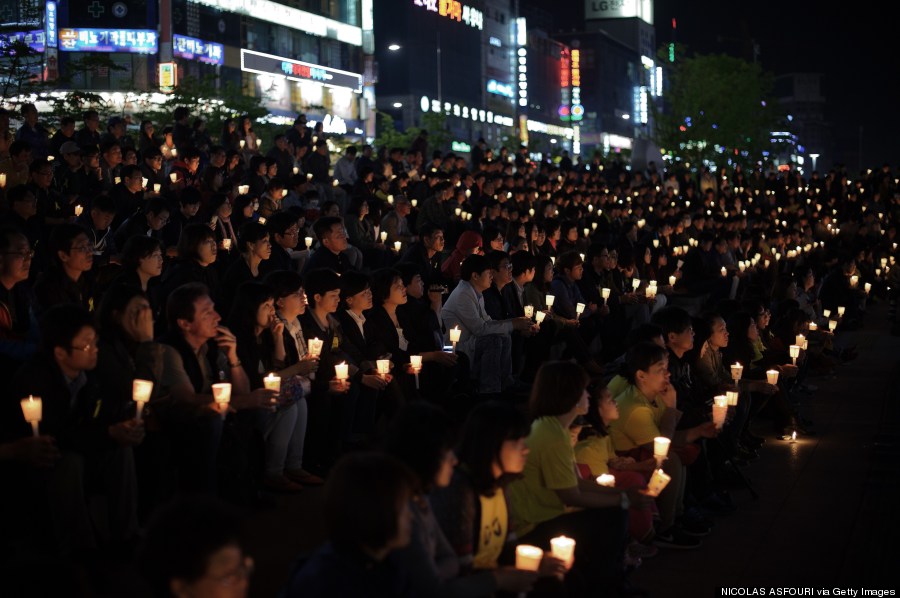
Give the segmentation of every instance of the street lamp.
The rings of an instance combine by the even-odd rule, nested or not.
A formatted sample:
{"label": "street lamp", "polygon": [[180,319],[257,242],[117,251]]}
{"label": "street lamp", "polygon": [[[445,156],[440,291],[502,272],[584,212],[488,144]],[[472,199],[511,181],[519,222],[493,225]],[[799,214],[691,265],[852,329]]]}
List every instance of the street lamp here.
{"label": "street lamp", "polygon": [[812,153],[811,152],[810,157],[812,161],[812,171],[816,171],[816,161],[820,154],[816,153]]}
{"label": "street lamp", "polygon": [[402,47],[398,44],[394,43],[395,44],[391,44],[388,46],[388,50],[393,52],[397,51]]}
{"label": "street lamp", "polygon": [[394,108],[402,108],[402,106],[403,106],[401,102],[395,102],[392,104]]}

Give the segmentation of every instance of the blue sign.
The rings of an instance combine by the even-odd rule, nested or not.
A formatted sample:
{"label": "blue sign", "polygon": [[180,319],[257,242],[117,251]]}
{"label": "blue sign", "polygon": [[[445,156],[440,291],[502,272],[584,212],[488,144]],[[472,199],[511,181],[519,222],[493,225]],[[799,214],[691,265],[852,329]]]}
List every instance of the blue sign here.
{"label": "blue sign", "polygon": [[173,37],[173,52],[175,56],[189,60],[197,60],[204,63],[215,65],[222,65],[224,62],[224,45],[217,43],[209,42],[194,38],[175,34]]}
{"label": "blue sign", "polygon": [[492,79],[487,81],[487,91],[490,93],[500,95],[511,99],[514,98],[514,92],[512,84],[502,83]]}
{"label": "blue sign", "polygon": [[44,30],[33,30],[35,31],[22,32],[0,33],[0,49],[4,49],[14,42],[21,42],[27,44],[29,48],[36,52],[41,53],[45,51],[45,34]]}
{"label": "blue sign", "polygon": [[52,0],[48,0],[46,4],[46,38],[48,47],[57,47],[57,3]]}
{"label": "blue sign", "polygon": [[116,52],[150,54],[158,53],[158,37],[156,31],[148,30],[116,29],[88,29],[84,28],[74,29],[61,28],[59,32],[60,49],[69,52]]}

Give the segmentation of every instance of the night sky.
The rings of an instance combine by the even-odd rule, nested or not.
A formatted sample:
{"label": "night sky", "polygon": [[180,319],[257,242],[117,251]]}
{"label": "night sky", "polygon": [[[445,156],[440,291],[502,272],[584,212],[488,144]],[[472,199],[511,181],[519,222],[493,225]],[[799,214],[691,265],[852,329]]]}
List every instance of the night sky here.
{"label": "night sky", "polygon": [[[896,17],[897,9],[890,9],[891,4],[849,3],[836,4],[807,1],[742,3],[705,0],[655,0],[655,17],[658,45],[672,40],[671,19],[677,17],[677,40],[698,53],[722,53],[752,59],[751,38],[760,46],[760,61],[764,68],[777,74],[796,72],[820,72],[824,74],[823,91],[827,103],[826,117],[832,125],[836,158],[855,171],[859,160],[859,126],[863,127],[863,165],[890,163],[896,170],[900,163],[900,55],[897,48],[900,31]],[[558,10],[559,0],[523,0],[551,12],[559,27],[567,30],[579,25]]]}

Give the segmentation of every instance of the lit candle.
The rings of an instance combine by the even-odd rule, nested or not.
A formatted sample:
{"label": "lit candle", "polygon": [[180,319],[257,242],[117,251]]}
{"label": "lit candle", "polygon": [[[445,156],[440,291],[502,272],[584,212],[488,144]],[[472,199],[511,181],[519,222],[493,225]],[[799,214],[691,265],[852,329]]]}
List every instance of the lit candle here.
{"label": "lit candle", "polygon": [[313,242],[313,238],[309,236],[306,236],[304,240],[305,240],[305,244],[308,250],[311,249]]}
{"label": "lit candle", "polygon": [[54,161],[56,156],[50,155],[47,156],[47,161],[50,162]]}
{"label": "lit candle", "polygon": [[596,478],[596,482],[599,486],[608,487],[615,487],[615,479],[614,475],[610,474],[602,474]]}
{"label": "lit candle", "polygon": [[461,331],[458,325],[449,330],[449,337],[453,347],[453,353],[455,353],[457,344],[460,340],[461,335]]}
{"label": "lit candle", "polygon": [[333,179],[332,185],[334,186],[332,187],[336,187],[340,184],[339,183],[337,179]]}
{"label": "lit candle", "polygon": [[609,288],[601,288],[601,295],[605,302],[609,299],[611,293],[611,289]]}
{"label": "lit candle", "polygon": [[173,158],[177,157],[178,153],[177,149],[176,148],[172,148],[170,154],[171,152],[171,157]]}
{"label": "lit candle", "polygon": [[265,217],[259,217],[258,220],[259,224],[266,224],[267,220]]}
{"label": "lit candle", "polygon": [[586,227],[583,230],[583,234],[586,238],[587,237],[590,235],[590,229]]}
{"label": "lit candle", "polygon": [[149,179],[145,177],[142,177],[142,188],[146,189]]}
{"label": "lit candle", "polygon": [[660,467],[667,457],[668,452],[672,441],[668,437],[660,437],[662,436],[654,438],[654,456],[657,462],[657,466]]}
{"label": "lit candle", "polygon": [[230,238],[224,238],[222,242],[223,244],[223,249],[226,251],[230,251],[232,244],[232,239]]}
{"label": "lit candle", "polygon": [[831,314],[831,310],[829,309],[823,309],[823,316],[826,318],[830,318]]}
{"label": "lit candle", "polygon": [[462,209],[460,208],[455,208],[455,214],[457,217],[461,216],[462,212]]}
{"label": "lit candle", "polygon": [[546,318],[546,313],[542,311],[539,311],[535,313],[535,318],[539,326]]}
{"label": "lit candle", "polygon": [[415,378],[416,389],[420,388],[419,387],[419,374],[422,368],[423,357],[420,355],[410,355],[410,364],[413,370]]}
{"label": "lit candle", "polygon": [[307,181],[312,181],[313,178],[313,174],[311,173],[307,173],[306,177],[307,179]]}
{"label": "lit candle", "polygon": [[551,294],[547,294],[545,297],[545,302],[547,306],[548,309],[552,308],[553,305],[555,301],[555,296]]}
{"label": "lit candle", "polygon": [[598,226],[598,223],[596,222],[592,222],[591,224],[592,230],[596,230]]}
{"label": "lit candle", "polygon": [[246,195],[249,191],[249,185],[239,185],[238,188],[238,193],[241,195]]}
{"label": "lit candle", "polygon": [[386,240],[388,236],[388,234],[386,231],[382,231],[380,234],[380,238],[382,243],[384,243]]}
{"label": "lit candle", "polygon": [[586,304],[580,302],[576,304],[576,313],[579,318],[582,315],[586,308]]}
{"label": "lit candle", "polygon": [[153,387],[153,382],[136,378],[133,382],[133,401],[137,403],[136,412],[136,417],[137,421],[141,422],[144,405],[149,402]]}
{"label": "lit candle", "polygon": [[320,357],[324,342],[316,337],[308,340],[308,353],[314,358]]}
{"label": "lit candle", "polygon": [[806,339],[804,335],[802,334],[797,334],[795,338],[795,344],[802,348],[804,348],[805,342],[806,344]]}
{"label": "lit candle", "polygon": [[417,199],[412,199],[411,202],[411,204],[413,208],[417,207]]}
{"label": "lit candle", "polygon": [[520,545],[516,547],[516,568],[521,570],[538,571],[543,555],[543,550],[537,547],[528,545]]}
{"label": "lit candle", "polygon": [[7,180],[7,175],[4,173],[0,173],[0,188],[5,188]]}
{"label": "lit candle", "polygon": [[653,244],[654,248],[658,248],[659,246],[659,239],[653,239]]}
{"label": "lit candle", "polygon": [[338,380],[342,382],[346,381],[349,377],[349,365],[345,362],[335,365],[335,376]]}
{"label": "lit candle", "polygon": [[223,419],[226,417],[231,397],[232,385],[229,383],[217,383],[212,385],[212,390],[215,402],[220,412]]}
{"label": "lit candle", "polygon": [[727,412],[727,397],[724,395],[714,396],[714,402],[712,412],[713,422],[715,423],[716,429],[721,430],[724,424]]}
{"label": "lit candle", "polygon": [[632,281],[632,286],[634,291],[637,291],[641,283],[640,279],[635,277]]}
{"label": "lit candle", "polygon": [[789,353],[795,367],[797,363],[797,358],[799,357],[800,351],[800,346],[796,345],[790,345],[789,349]]}
{"label": "lit candle", "polygon": [[656,497],[662,492],[671,480],[671,477],[665,473],[662,469],[656,469],[648,483],[646,492],[649,496]]}
{"label": "lit candle", "polygon": [[269,373],[263,380],[265,389],[270,390],[277,392],[280,392],[281,388],[281,377],[276,375],[275,373]]}
{"label": "lit candle", "polygon": [[817,329],[818,328],[816,323],[814,322],[810,322],[809,325],[809,330],[812,331],[816,331]]}
{"label": "lit candle", "polygon": [[836,329],[837,325],[837,321],[835,320],[829,320],[828,325],[829,331],[833,333]]}
{"label": "lit candle", "polygon": [[159,183],[154,183],[153,186],[153,191],[155,194],[159,194],[161,191],[161,184]]}
{"label": "lit candle", "polygon": [[731,371],[732,379],[736,382],[740,381],[742,375],[743,367],[740,363],[736,363],[731,366]]}
{"label": "lit candle", "polygon": [[114,178],[114,184],[118,185],[119,184],[121,183],[121,177],[117,176],[115,177]]}
{"label": "lit candle", "polygon": [[866,294],[868,295],[870,292],[872,287],[871,283],[867,282],[864,285],[864,289]]}
{"label": "lit candle", "polygon": [[299,173],[299,167],[295,166],[294,166],[292,170],[294,175],[300,174]]}
{"label": "lit candle", "polygon": [[27,398],[23,398],[20,403],[25,421],[31,424],[33,430],[33,434],[35,437],[39,436],[39,423],[42,418],[42,401],[40,397],[35,397],[31,395]]}
{"label": "lit candle", "polygon": [[387,198],[387,202],[392,205],[394,202],[394,196],[392,195],[388,195]]}
{"label": "lit candle", "polygon": [[390,361],[387,359],[379,359],[375,361],[378,374],[385,380],[387,375],[390,371]]}
{"label": "lit candle", "polygon": [[401,241],[395,241],[394,244],[394,250],[399,253],[401,249],[402,245]]}
{"label": "lit candle", "polygon": [[84,207],[80,205],[76,205],[74,209],[74,212],[76,217],[80,217],[82,215]]}
{"label": "lit candle", "polygon": [[170,175],[170,179],[172,183],[177,183],[178,177],[177,173],[171,173]]}
{"label": "lit candle", "polygon": [[288,193],[288,189],[284,188],[283,187],[280,191],[280,196],[282,199],[286,197]]}
{"label": "lit candle", "polygon": [[844,306],[839,306],[837,309],[837,313],[839,318],[841,318],[844,316],[846,309]]}
{"label": "lit candle", "polygon": [[767,370],[766,374],[768,383],[773,385],[777,385],[779,377],[779,371],[775,370]]}
{"label": "lit candle", "polygon": [[859,280],[859,276],[855,275],[854,275],[850,277],[850,284],[851,288],[857,288]]}
{"label": "lit candle", "polygon": [[531,305],[527,305],[525,306],[524,307],[524,313],[525,317],[530,318],[528,319],[533,318],[534,314],[534,307]]}
{"label": "lit candle", "polygon": [[239,145],[242,150],[245,147],[246,143],[246,141],[242,139],[242,140],[239,141]]}
{"label": "lit candle", "polygon": [[669,283],[670,286],[674,287],[677,281],[677,277],[674,275],[670,275],[668,279]]}
{"label": "lit candle", "polygon": [[647,286],[645,290],[645,296],[649,299],[654,299],[656,295],[657,289],[657,287],[653,286]]}
{"label": "lit candle", "polygon": [[256,143],[257,148],[259,148],[262,144],[262,140],[261,138],[257,138]]}
{"label": "lit candle", "polygon": [[721,269],[721,274],[723,277],[727,276],[727,271],[726,267],[723,266]]}
{"label": "lit candle", "polygon": [[565,536],[561,536],[550,539],[552,556],[566,563],[570,562],[574,554],[575,544],[575,540],[572,539]]}
{"label": "lit candle", "polygon": [[726,395],[727,401],[728,406],[737,406],[739,398],[739,393],[736,391],[726,391]]}

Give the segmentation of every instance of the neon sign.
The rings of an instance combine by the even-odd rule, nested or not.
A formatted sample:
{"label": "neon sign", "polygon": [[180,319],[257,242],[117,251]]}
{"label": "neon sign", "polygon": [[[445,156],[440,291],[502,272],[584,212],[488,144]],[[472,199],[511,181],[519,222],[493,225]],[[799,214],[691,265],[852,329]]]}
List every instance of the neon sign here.
{"label": "neon sign", "polygon": [[157,32],[149,30],[112,29],[70,29],[64,28],[59,30],[60,49],[69,52],[116,52],[150,54],[157,54]]}
{"label": "neon sign", "polygon": [[490,79],[487,83],[487,92],[512,99],[515,97],[513,86],[511,84],[503,83]]}
{"label": "neon sign", "polygon": [[173,37],[173,54],[178,57],[190,60],[197,60],[204,63],[215,65],[222,65],[224,62],[224,46],[221,44],[209,42],[194,38],[175,34]]}
{"label": "neon sign", "polygon": [[464,23],[479,30],[483,30],[483,23],[484,17],[481,11],[463,4],[457,0],[413,0],[415,5],[424,8],[429,11],[458,22]]}
{"label": "neon sign", "polygon": [[584,108],[581,103],[581,95],[580,49],[571,49],[571,73],[572,89],[571,121],[577,121],[582,120],[584,115]]}
{"label": "neon sign", "polygon": [[327,87],[350,89],[357,93],[361,93],[363,79],[361,74],[349,72],[254,51],[241,49],[241,70],[264,75],[278,76],[297,81],[309,81],[319,83]]}
{"label": "neon sign", "polygon": [[524,107],[528,105],[527,83],[527,48],[526,50],[527,38],[526,19],[522,17],[516,18],[516,39],[518,47],[517,54],[518,92],[519,99],[518,103],[520,107]]}
{"label": "neon sign", "polygon": [[57,47],[57,5],[55,1],[51,0],[46,3],[46,31],[47,47]]}
{"label": "neon sign", "polygon": [[0,33],[0,49],[5,49],[15,42],[20,42],[25,44],[33,51],[39,53],[44,52],[45,48],[45,30],[33,30],[35,31],[22,32]]}
{"label": "neon sign", "polygon": [[570,88],[570,50],[567,48],[562,48],[560,56],[560,76],[561,100],[558,112],[561,120],[566,121],[570,120],[571,109],[570,105],[571,99]]}

